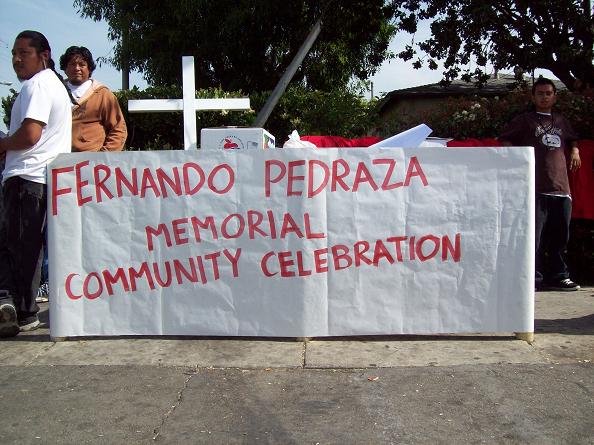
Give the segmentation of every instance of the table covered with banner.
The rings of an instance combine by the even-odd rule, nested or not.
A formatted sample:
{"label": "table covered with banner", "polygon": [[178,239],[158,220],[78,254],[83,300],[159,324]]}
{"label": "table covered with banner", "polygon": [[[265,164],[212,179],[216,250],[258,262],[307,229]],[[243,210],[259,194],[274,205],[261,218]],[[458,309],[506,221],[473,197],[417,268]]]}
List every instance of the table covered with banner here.
{"label": "table covered with banner", "polygon": [[111,335],[189,335],[293,337],[404,334],[533,332],[533,304],[534,161],[532,148],[520,147],[463,149],[430,147],[353,150],[292,149],[229,151],[183,151],[64,154],[48,167],[48,204],[51,336],[56,337]]}

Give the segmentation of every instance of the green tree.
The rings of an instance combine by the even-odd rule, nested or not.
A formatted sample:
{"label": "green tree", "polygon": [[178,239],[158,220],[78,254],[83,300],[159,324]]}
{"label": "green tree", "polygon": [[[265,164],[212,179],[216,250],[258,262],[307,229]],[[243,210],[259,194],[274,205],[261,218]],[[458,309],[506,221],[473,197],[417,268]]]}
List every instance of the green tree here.
{"label": "green tree", "polygon": [[[514,69],[519,76],[521,71],[530,72],[537,68],[550,70],[572,91],[583,88],[587,85],[594,86],[593,46],[594,38],[593,10],[590,0],[498,0],[494,1],[462,0],[453,2],[448,0],[400,0],[395,2],[399,10],[398,29],[415,34],[419,21],[431,20],[431,37],[423,42],[410,44],[398,55],[406,61],[418,57],[413,64],[417,69],[427,62],[430,68],[437,69],[437,60],[444,61],[444,81],[450,81],[462,74],[462,78],[468,80],[472,77],[485,78],[485,66],[490,62],[495,69]],[[479,67],[474,70],[465,67],[474,62]],[[427,55],[428,59],[417,56],[419,50]]]}
{"label": "green tree", "polygon": [[109,26],[109,38],[115,42],[115,52],[110,62],[120,69],[128,56],[130,69],[138,69],[153,86],[178,84],[182,81],[179,63],[182,54],[195,56],[196,84],[198,88],[220,87],[228,91],[264,91],[273,89],[315,22],[323,15],[322,31],[310,53],[295,76],[295,80],[312,89],[328,90],[347,85],[352,78],[366,79],[375,72],[381,63],[391,56],[388,46],[396,28],[393,19],[396,11],[391,3],[383,0],[324,1],[302,0],[181,0],[164,2],[160,0],[75,0],[74,5],[81,15],[96,20],[105,20]]}

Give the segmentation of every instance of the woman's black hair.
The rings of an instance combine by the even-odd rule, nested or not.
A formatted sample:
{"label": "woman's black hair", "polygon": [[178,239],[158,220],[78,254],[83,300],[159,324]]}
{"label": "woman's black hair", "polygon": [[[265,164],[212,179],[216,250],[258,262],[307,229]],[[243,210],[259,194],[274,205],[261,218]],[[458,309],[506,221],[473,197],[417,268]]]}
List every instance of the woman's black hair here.
{"label": "woman's black hair", "polygon": [[55,69],[55,63],[51,57],[51,48],[47,39],[42,33],[35,31],[30,30],[26,30],[21,32],[17,35],[16,39],[29,39],[29,46],[35,48],[38,54],[44,51],[48,51],[50,56],[48,60],[48,65],[47,67],[51,69],[63,84],[67,92],[70,99],[73,104],[77,104],[77,102],[72,95],[71,91],[66,85],[63,78]]}
{"label": "woman's black hair", "polygon": [[76,56],[80,56],[87,64],[88,67],[91,74],[95,70],[96,66],[91,53],[86,47],[78,46],[70,46],[66,51],[59,59],[60,63],[60,69],[64,71],[72,58]]}

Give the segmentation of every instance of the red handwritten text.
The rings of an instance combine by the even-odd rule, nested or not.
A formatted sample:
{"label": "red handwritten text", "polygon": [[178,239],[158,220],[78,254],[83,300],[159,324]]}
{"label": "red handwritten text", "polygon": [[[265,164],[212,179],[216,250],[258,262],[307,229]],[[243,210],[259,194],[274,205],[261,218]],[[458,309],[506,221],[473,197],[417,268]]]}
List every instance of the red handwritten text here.
{"label": "red handwritten text", "polygon": [[415,261],[424,262],[438,257],[443,261],[452,260],[459,263],[461,255],[461,236],[458,232],[452,241],[448,235],[438,236],[432,234],[419,237],[413,236],[395,236],[372,242],[363,240],[355,242],[353,246],[348,246],[340,244],[315,250],[311,253],[301,250],[294,251],[268,252],[261,258],[261,268],[264,275],[270,277],[277,275],[281,277],[309,276],[313,273],[326,273],[329,269],[337,271],[343,269],[368,265],[377,267],[383,264],[391,264]]}
{"label": "red handwritten text", "polygon": [[[137,196],[144,199],[149,194],[157,198],[167,198],[170,194],[176,196],[191,196],[196,194],[204,188],[215,194],[226,194],[235,184],[235,171],[227,164],[218,164],[207,172],[198,164],[191,162],[185,163],[180,167],[175,166],[167,171],[161,168],[153,170],[149,168],[138,169],[133,167],[127,173],[119,167],[113,168],[107,165],[97,164],[91,168],[87,160],[70,167],[52,169],[52,192],[51,211],[54,216],[58,214],[58,197],[74,194],[79,207],[91,202],[100,202],[126,196]],[[59,177],[63,174],[71,174],[75,173],[75,187],[59,187]]]}
{"label": "red handwritten text", "polygon": [[239,277],[238,265],[241,254],[241,248],[234,251],[225,249],[221,251],[217,251],[183,260],[175,259],[165,261],[161,264],[144,262],[137,267],[119,267],[115,271],[106,270],[88,273],[84,276],[74,273],[68,275],[65,282],[65,290],[68,297],[73,300],[85,299],[92,300],[104,296],[111,296],[115,294],[114,287],[118,287],[118,292],[133,292],[137,290],[139,280],[147,283],[151,290],[170,287],[175,284],[196,283],[205,284],[211,281],[218,281],[221,277],[221,270],[230,265],[232,277]]}
{"label": "red handwritten text", "polygon": [[319,160],[299,160],[286,162],[279,160],[265,160],[265,196],[270,198],[273,185],[280,184],[286,192],[286,196],[306,196],[310,198],[326,191],[335,192],[339,189],[356,192],[363,187],[376,191],[380,190],[386,191],[401,187],[408,187],[415,177],[425,186],[429,185],[426,176],[417,158],[414,156],[409,159],[403,179],[398,181],[396,172],[396,159],[373,159],[370,166],[361,161],[353,168],[345,159],[337,159],[328,164]]}
{"label": "red handwritten text", "polygon": [[224,218],[215,220],[213,216],[200,217],[196,216],[174,219],[168,224],[162,223],[155,226],[145,226],[145,232],[148,251],[155,249],[154,239],[163,238],[167,247],[186,244],[192,241],[198,243],[203,240],[205,231],[208,240],[233,239],[246,236],[250,239],[261,238],[284,239],[291,235],[301,239],[310,239],[323,238],[327,236],[322,232],[315,232],[312,228],[309,212],[296,219],[288,213],[284,213],[280,218],[276,217],[272,210],[267,210],[265,213],[249,209],[245,215],[237,213],[228,215]]}

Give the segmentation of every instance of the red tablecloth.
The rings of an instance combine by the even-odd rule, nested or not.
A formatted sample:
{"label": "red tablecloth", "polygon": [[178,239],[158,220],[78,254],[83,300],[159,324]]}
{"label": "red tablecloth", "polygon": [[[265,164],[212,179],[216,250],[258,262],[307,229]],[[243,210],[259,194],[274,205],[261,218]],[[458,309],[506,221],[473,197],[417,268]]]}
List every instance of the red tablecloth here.
{"label": "red tablecloth", "polygon": [[301,140],[307,141],[313,143],[316,147],[320,148],[343,147],[367,147],[381,141],[381,138],[369,136],[370,137],[356,138],[352,139],[336,136],[301,136]]}
{"label": "red tablecloth", "polygon": [[578,142],[582,166],[575,172],[570,172],[569,177],[570,186],[572,193],[572,218],[594,219],[594,141],[590,140],[583,140]]}
{"label": "red tablecloth", "polygon": [[447,144],[448,147],[494,147],[501,146],[501,143],[497,139],[491,138],[486,138],[484,139],[476,139],[454,140],[448,141]]}

